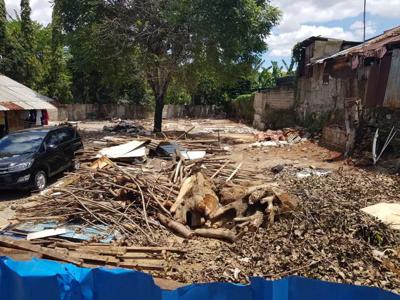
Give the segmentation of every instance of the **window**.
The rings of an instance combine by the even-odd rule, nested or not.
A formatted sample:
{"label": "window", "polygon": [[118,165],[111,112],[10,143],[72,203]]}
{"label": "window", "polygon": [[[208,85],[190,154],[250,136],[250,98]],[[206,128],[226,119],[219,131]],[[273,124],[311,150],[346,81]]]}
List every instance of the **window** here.
{"label": "window", "polygon": [[31,153],[36,152],[39,148],[43,140],[47,133],[46,131],[38,131],[32,132],[19,132],[13,133],[0,139],[0,157],[6,155],[19,155],[27,153]]}
{"label": "window", "polygon": [[51,145],[58,146],[60,144],[60,140],[58,135],[57,132],[51,132],[48,136],[47,140],[46,141],[46,145]]}
{"label": "window", "polygon": [[71,128],[66,128],[62,129],[57,132],[59,139],[61,142],[62,143],[70,141],[75,137],[75,131]]}

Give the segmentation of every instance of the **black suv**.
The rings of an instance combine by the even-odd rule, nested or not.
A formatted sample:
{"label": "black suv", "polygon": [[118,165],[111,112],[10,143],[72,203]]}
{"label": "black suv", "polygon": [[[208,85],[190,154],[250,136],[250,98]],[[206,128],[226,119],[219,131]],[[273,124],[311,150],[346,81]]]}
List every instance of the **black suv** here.
{"label": "black suv", "polygon": [[0,189],[6,189],[10,190],[15,189],[43,190],[47,185],[48,178],[60,173],[69,168],[76,168],[79,162],[75,159],[75,155],[83,148],[82,140],[75,128],[71,126],[62,126],[58,127],[43,127],[24,130],[12,133],[0,139]]}

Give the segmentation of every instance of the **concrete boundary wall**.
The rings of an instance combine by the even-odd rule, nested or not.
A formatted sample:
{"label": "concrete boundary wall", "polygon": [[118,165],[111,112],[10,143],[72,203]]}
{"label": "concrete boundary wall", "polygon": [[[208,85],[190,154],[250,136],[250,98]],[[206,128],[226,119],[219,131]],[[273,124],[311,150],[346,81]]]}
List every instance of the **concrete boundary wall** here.
{"label": "concrete boundary wall", "polygon": [[275,128],[290,126],[295,123],[295,115],[294,111],[295,99],[295,91],[293,87],[284,86],[256,93],[254,101],[254,114],[253,127],[263,131],[267,128]]}
{"label": "concrete boundary wall", "polygon": [[[141,119],[152,118],[154,112],[152,108],[134,104],[65,104],[61,105],[58,105],[58,113],[57,120],[54,114],[51,119],[53,121],[66,121],[99,120],[116,118],[127,119]],[[193,118],[205,118],[216,117],[218,113],[216,106],[206,105],[199,105],[195,106],[185,105],[165,105],[163,113],[163,118],[168,119],[188,117]]]}
{"label": "concrete boundary wall", "polygon": [[217,117],[220,113],[216,106],[210,105],[165,105],[163,112],[163,118],[167,119],[180,118],[188,117],[191,118],[210,118]]}

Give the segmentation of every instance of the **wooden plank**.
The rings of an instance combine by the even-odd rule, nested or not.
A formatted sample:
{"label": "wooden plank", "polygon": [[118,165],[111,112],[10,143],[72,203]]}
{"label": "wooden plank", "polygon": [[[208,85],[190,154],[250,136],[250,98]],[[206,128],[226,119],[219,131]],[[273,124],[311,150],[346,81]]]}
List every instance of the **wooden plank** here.
{"label": "wooden plank", "polygon": [[20,261],[30,260],[34,257],[38,258],[42,258],[42,256],[41,254],[23,250],[10,248],[4,247],[0,247],[0,256],[6,256],[10,257],[15,260]]}
{"label": "wooden plank", "polygon": [[114,257],[110,256],[97,255],[89,253],[85,253],[73,251],[70,251],[69,254],[70,257],[73,258],[87,261],[85,260],[96,262],[101,262],[105,264],[117,264],[121,261],[120,260]]}
{"label": "wooden plank", "polygon": [[165,262],[164,260],[156,259],[125,259],[121,260],[121,263],[128,263],[142,265],[148,265],[163,266],[163,267],[165,266]]}
{"label": "wooden plank", "polygon": [[81,264],[81,261],[72,259],[67,256],[60,253],[53,249],[50,249],[42,247],[37,245],[33,245],[27,241],[15,240],[5,237],[0,237],[0,245],[2,245],[6,247],[18,249],[25,250],[41,254],[43,258],[47,258],[61,261],[68,262],[79,265]]}
{"label": "wooden plank", "polygon": [[132,255],[137,255],[133,253],[147,257],[150,253],[160,254],[163,252],[179,253],[180,254],[186,253],[186,250],[170,247],[122,247],[112,246],[108,244],[100,244],[96,243],[84,245],[77,243],[70,243],[59,242],[55,243],[56,247],[64,248],[78,251],[83,252],[88,251],[93,252],[97,252],[98,254],[113,255],[117,256]]}
{"label": "wooden plank", "polygon": [[57,247],[69,249],[76,249],[82,246],[82,244],[70,242],[56,242],[55,245]]}
{"label": "wooden plank", "polygon": [[162,252],[164,251],[169,252],[182,253],[186,253],[186,250],[176,248],[168,247],[126,247],[127,251],[130,252]]}
{"label": "wooden plank", "polygon": [[131,253],[125,253],[124,255],[118,256],[122,259],[163,259],[163,257],[161,257],[161,253],[156,255],[147,253],[133,252],[129,252]]}
{"label": "wooden plank", "polygon": [[113,256],[119,255],[119,256],[123,255],[127,252],[126,248],[122,247],[115,247],[111,246],[107,247],[89,246],[82,246],[75,249],[76,251],[85,252],[97,253],[100,255],[115,255]]}
{"label": "wooden plank", "polygon": [[163,264],[154,264],[156,263],[149,264],[145,262],[139,262],[135,260],[127,260],[118,264],[118,267],[123,268],[128,268],[138,270],[164,270],[164,268],[165,268]]}

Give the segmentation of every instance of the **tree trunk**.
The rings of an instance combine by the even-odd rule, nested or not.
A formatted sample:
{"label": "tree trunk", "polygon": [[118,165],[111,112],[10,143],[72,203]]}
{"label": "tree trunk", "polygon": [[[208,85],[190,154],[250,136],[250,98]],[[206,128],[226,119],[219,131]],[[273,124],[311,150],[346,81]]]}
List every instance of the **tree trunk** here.
{"label": "tree trunk", "polygon": [[156,68],[150,68],[148,72],[147,71],[148,82],[153,91],[155,98],[155,104],[154,127],[154,132],[162,132],[162,119],[164,104],[165,96],[167,92],[171,76],[169,71],[164,69],[159,66],[154,67]]}
{"label": "tree trunk", "polygon": [[162,132],[162,119],[164,104],[164,100],[165,96],[164,93],[159,94],[161,95],[156,95],[155,98],[156,98],[155,105],[154,125],[154,132]]}

